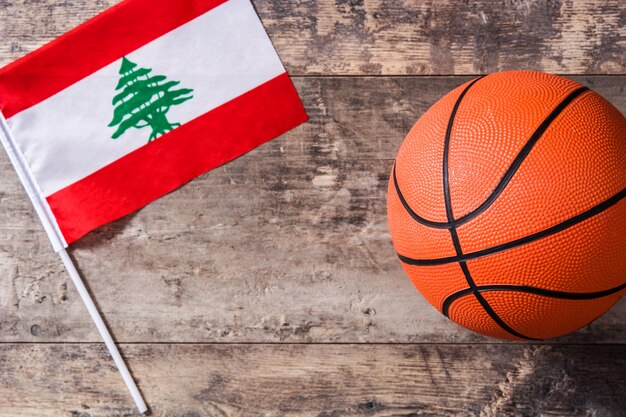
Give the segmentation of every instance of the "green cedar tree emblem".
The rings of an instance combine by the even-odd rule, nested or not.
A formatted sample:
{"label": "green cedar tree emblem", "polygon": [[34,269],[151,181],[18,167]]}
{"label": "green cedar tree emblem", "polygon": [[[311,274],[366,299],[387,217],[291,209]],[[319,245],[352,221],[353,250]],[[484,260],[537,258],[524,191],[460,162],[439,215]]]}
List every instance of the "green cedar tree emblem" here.
{"label": "green cedar tree emblem", "polygon": [[170,123],[166,115],[171,106],[179,105],[193,97],[193,90],[188,88],[172,89],[181,82],[177,81],[166,81],[167,77],[160,75],[150,75],[152,69],[139,67],[124,56],[119,72],[121,77],[115,90],[123,90],[114,97],[112,102],[115,107],[113,118],[108,127],[119,126],[111,138],[116,139],[126,132],[130,128],[143,128],[149,126],[152,131],[148,140],[150,142],[159,136],[179,126],[181,123]]}

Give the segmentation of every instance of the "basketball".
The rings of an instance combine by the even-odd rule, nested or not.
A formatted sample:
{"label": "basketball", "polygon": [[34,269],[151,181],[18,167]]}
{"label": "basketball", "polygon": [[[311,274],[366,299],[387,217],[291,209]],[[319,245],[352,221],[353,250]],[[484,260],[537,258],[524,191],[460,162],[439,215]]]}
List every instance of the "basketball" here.
{"label": "basketball", "polygon": [[554,75],[529,71],[509,71],[480,77],[458,87],[436,102],[415,124],[400,147],[391,172],[388,190],[388,220],[394,246],[404,270],[420,293],[446,317],[475,332],[498,338],[521,340],[533,340],[557,337],[577,330],[600,316],[619,300],[626,290],[626,119],[616,108],[594,91],[574,81]]}

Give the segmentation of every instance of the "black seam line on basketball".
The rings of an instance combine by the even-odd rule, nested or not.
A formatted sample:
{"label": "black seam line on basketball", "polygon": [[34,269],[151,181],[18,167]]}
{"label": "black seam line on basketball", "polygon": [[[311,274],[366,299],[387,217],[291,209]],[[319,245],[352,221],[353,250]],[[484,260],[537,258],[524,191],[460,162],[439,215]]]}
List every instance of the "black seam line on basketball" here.
{"label": "black seam line on basketball", "polygon": [[612,197],[584,212],[558,224],[549,228],[510,242],[473,252],[465,253],[462,257],[456,256],[428,259],[415,259],[398,254],[400,260],[407,264],[417,266],[428,266],[441,265],[450,263],[470,260],[486,256],[518,247],[555,234],[591,218],[596,215],[601,213],[619,202],[626,197],[626,189],[624,189]]}
{"label": "black seam line on basketball", "polygon": [[395,162],[393,168],[393,179],[396,192],[403,206],[409,215],[416,221],[428,227],[440,229],[448,229],[453,226],[458,226],[468,222],[482,213],[486,210],[494,203],[504,190],[530,152],[548,128],[567,106],[583,93],[590,90],[586,87],[580,87],[572,92],[560,102],[558,106],[548,115],[534,132],[524,146],[520,151],[488,198],[475,209],[452,222],[441,222],[429,220],[417,214],[410,206],[404,197],[399,186],[396,175],[396,167]]}
{"label": "black seam line on basketball", "polygon": [[[420,223],[433,228],[449,229],[451,226],[451,222],[449,218],[447,222],[437,222],[428,220],[418,215],[410,206],[404,197],[401,191],[397,180],[396,171],[396,163],[394,163],[392,175],[393,175],[394,186],[402,205],[410,216],[415,220]],[[487,75],[484,75],[475,79],[462,91],[454,105],[448,124],[444,144],[444,165],[446,162],[446,148],[449,141],[451,130],[451,125],[460,104],[460,103],[467,92],[475,83]],[[445,189],[447,178],[447,171],[444,167],[444,200],[445,198]]]}
{"label": "black seam line on basketball", "polygon": [[448,168],[449,156],[449,150],[452,130],[457,111],[464,97],[472,86],[477,82],[484,77],[479,77],[471,82],[462,92],[457,99],[450,115],[446,130],[444,143],[442,168],[443,172],[443,187],[444,199],[447,221],[451,229],[454,228],[454,217],[452,211],[449,182],[449,172]]}
{"label": "black seam line on basketball", "polygon": [[[466,289],[467,293],[466,295],[473,294],[484,310],[497,325],[507,332],[521,339],[530,340],[542,340],[540,339],[527,336],[517,331],[508,325],[495,311],[488,302],[482,295],[480,291],[480,288],[475,285],[472,280],[471,288]],[[467,267],[466,262],[462,261],[459,263],[463,271],[466,276],[471,276]],[[447,311],[443,314],[448,317]]]}
{"label": "black seam line on basketball", "polygon": [[[443,186],[444,200],[447,220],[450,224],[449,231],[458,257],[462,257],[463,253],[457,233],[451,200],[451,194],[449,184],[449,151],[451,139],[451,135],[455,117],[459,107],[465,95],[468,91],[480,78],[478,78],[468,85],[460,95],[457,100],[451,113],[446,131],[444,144],[442,170],[443,172]],[[471,289],[473,294],[486,312],[502,329],[519,338],[529,340],[536,340],[520,333],[511,328],[493,309],[482,295],[477,290],[477,288],[465,261],[461,260],[459,264]]]}
{"label": "black seam line on basketball", "polygon": [[[509,333],[521,339],[530,340],[540,340],[525,335],[517,331],[511,327],[496,313],[487,300],[483,297],[473,279],[465,260],[459,260],[459,264],[467,282],[470,287],[469,289],[474,296],[485,311],[492,319],[496,324]],[[453,226],[450,230],[454,247],[459,256],[463,256],[462,250],[456,229],[457,228]]]}
{"label": "black seam line on basketball", "polygon": [[443,229],[447,229],[452,226],[447,222],[437,222],[426,219],[418,215],[410,206],[404,197],[401,191],[397,180],[396,173],[396,165],[394,162],[392,175],[395,189],[399,199],[405,210],[414,220],[423,225],[433,228]]}
{"label": "black seam line on basketball", "polygon": [[580,87],[572,92],[564,99],[558,105],[543,121],[535,131],[520,151],[499,182],[488,198],[478,207],[473,211],[461,217],[454,222],[456,226],[463,224],[474,218],[483,212],[492,205],[504,190],[535,145],[555,119],[562,113],[567,106],[583,93],[590,89],[586,87]]}
{"label": "black seam line on basketball", "polygon": [[[491,291],[514,292],[519,292],[532,294],[552,298],[568,300],[589,300],[601,298],[618,293],[626,288],[626,283],[616,287],[602,291],[585,293],[577,293],[557,291],[530,286],[508,285],[485,285],[477,286],[477,290],[482,293]],[[470,294],[474,291],[470,288],[468,288],[457,292],[447,297],[442,304],[442,313],[449,318],[449,309],[452,303],[458,299]]]}

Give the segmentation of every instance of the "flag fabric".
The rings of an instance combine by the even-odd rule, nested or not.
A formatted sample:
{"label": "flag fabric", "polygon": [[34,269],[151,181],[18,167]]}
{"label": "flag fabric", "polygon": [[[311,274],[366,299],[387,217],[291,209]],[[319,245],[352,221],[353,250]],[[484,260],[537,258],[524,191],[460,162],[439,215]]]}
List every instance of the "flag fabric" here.
{"label": "flag fabric", "polygon": [[57,239],[55,250],[62,249],[93,229],[136,210],[205,172],[227,162],[306,121],[307,117],[297,93],[249,0],[125,0],[39,49],[0,69],[0,111],[5,118],[3,143],[14,148],[36,195],[43,206]]}

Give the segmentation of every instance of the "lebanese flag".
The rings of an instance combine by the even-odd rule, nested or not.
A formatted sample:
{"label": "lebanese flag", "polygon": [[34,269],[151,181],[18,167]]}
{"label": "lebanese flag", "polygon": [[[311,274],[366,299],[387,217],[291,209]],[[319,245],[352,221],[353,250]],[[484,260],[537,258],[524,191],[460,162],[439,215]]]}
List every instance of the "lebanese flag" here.
{"label": "lebanese flag", "polygon": [[31,184],[30,196],[36,206],[56,250],[60,250],[95,228],[136,210],[205,172],[237,157],[306,121],[307,117],[299,97],[249,0],[125,0],[48,44],[0,70],[0,120],[3,126],[0,136],[23,182]]}

